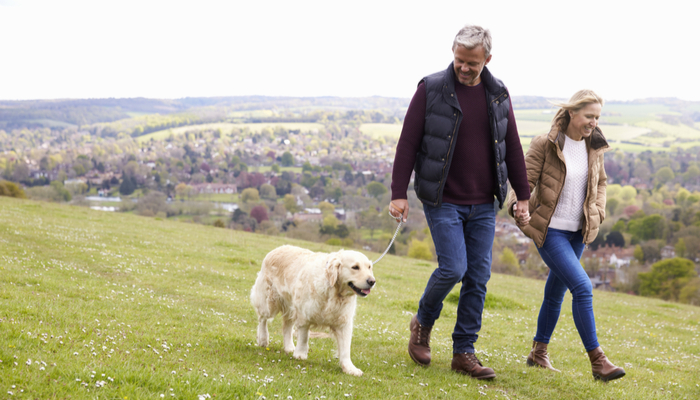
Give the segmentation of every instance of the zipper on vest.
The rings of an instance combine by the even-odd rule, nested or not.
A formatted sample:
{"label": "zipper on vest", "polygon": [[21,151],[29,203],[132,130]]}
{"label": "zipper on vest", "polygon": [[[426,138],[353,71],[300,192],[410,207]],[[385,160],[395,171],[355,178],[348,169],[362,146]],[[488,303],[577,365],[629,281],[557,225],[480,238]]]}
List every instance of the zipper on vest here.
{"label": "zipper on vest", "polygon": [[[492,110],[493,103],[500,104],[500,99],[509,97],[507,91],[506,91],[492,100],[489,105],[488,110],[489,115],[490,119],[489,124],[493,121],[494,117]],[[496,163],[496,167],[495,169],[498,187],[498,193],[501,193],[502,186],[500,180],[499,161],[495,159]],[[493,149],[494,147],[494,156],[496,155],[498,142],[495,131],[492,132],[492,137],[494,140]],[[503,161],[505,161],[505,157],[503,157]],[[495,129],[495,126],[492,128]]]}
{"label": "zipper on vest", "polygon": [[[459,116],[455,122],[455,123],[451,137],[450,144],[448,150],[447,159],[448,163],[450,160],[450,154],[452,151],[453,142],[455,138],[456,135],[457,123],[459,120]],[[446,179],[445,174],[445,170],[447,163],[447,161],[443,166],[440,183],[439,184],[438,203],[440,203],[442,198],[441,194],[442,192],[441,188],[442,188]]]}
{"label": "zipper on vest", "polygon": [[497,102],[497,104],[500,104],[500,101],[501,97],[507,98],[508,96],[507,92],[505,92],[500,95],[492,100],[490,105],[491,105],[495,102]]}

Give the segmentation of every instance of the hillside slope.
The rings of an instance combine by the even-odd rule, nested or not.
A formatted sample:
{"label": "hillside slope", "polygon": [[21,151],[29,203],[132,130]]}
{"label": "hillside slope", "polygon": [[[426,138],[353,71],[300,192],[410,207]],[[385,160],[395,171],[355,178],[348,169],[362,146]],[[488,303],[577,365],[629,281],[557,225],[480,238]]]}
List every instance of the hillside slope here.
{"label": "hillside slope", "polygon": [[432,334],[433,364],[430,368],[418,368],[407,355],[408,323],[434,264],[387,255],[376,267],[377,287],[368,298],[359,299],[352,353],[354,363],[366,373],[361,379],[342,374],[334,355],[333,339],[312,339],[308,361],[293,360],[282,352],[280,318],[271,323],[271,344],[266,350],[255,346],[256,316],[247,298],[262,259],[268,251],[287,242],[319,251],[334,251],[330,246],[252,234],[218,228],[0,197],[0,398],[207,398],[337,398],[498,398],[517,399],[607,398],[626,399],[655,398],[699,398],[697,379],[700,360],[699,308],[650,299],[595,291],[594,300],[600,341],[611,359],[626,369],[628,376],[604,385],[592,379],[588,361],[572,321],[569,294],[550,351],[555,367],[563,370],[561,374],[530,368],[524,362],[531,343],[544,282],[494,274],[490,282],[483,327],[477,347],[481,361],[497,370],[497,380],[482,383],[450,372],[451,334],[456,307],[451,294]]}

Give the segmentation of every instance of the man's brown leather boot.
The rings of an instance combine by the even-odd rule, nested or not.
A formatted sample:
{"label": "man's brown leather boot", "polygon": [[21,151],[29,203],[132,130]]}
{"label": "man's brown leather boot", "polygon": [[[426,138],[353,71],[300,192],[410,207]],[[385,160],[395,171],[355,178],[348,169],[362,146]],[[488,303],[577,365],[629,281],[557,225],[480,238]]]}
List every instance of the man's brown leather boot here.
{"label": "man's brown leather boot", "polygon": [[625,373],[624,369],[616,366],[609,361],[600,347],[588,352],[592,367],[592,371],[593,377],[597,380],[601,380],[605,382],[623,377]]}
{"label": "man's brown leather boot", "polygon": [[533,341],[533,346],[531,351],[527,359],[527,366],[537,366],[551,370],[556,372],[560,372],[551,365],[548,355],[547,350],[547,344],[539,342]]}
{"label": "man's brown leather boot", "polygon": [[408,346],[408,352],[413,361],[422,366],[429,366],[431,361],[431,356],[429,344],[430,340],[430,335],[432,327],[426,327],[419,323],[415,314],[410,322],[410,338]]}
{"label": "man's brown leather boot", "polygon": [[467,375],[477,379],[490,379],[495,378],[496,375],[493,369],[483,366],[474,353],[455,353],[452,358],[451,369],[456,372]]}

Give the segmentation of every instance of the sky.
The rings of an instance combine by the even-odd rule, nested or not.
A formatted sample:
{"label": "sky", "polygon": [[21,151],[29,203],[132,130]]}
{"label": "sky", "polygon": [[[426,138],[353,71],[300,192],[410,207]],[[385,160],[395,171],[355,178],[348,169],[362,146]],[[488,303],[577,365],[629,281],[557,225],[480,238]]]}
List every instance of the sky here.
{"label": "sky", "polygon": [[700,102],[700,46],[699,2],[684,0],[644,1],[617,0],[561,1],[498,1],[290,0],[167,1],[157,0],[0,0],[0,100],[87,98],[170,98],[255,95],[300,97],[323,96],[354,97],[373,96],[411,98],[421,77],[446,68],[453,59],[451,48],[455,33],[466,24],[478,24],[490,30],[494,40],[489,70],[507,85],[512,96],[542,96],[550,98],[569,98],[577,89],[590,88],[607,100],[625,101],[653,97],[671,97]]}

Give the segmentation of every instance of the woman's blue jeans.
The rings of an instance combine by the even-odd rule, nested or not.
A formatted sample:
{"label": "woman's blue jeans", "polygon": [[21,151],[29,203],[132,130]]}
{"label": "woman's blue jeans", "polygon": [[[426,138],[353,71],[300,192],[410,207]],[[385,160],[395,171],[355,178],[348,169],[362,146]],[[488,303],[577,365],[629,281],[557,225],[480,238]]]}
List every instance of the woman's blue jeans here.
{"label": "woman's blue jeans", "polygon": [[477,332],[481,329],[482,315],[486,292],[486,286],[491,274],[491,254],[495,230],[495,208],[493,203],[475,205],[465,205],[443,204],[440,208],[424,205],[425,215],[430,228],[438,259],[438,267],[430,277],[419,305],[417,319],[422,325],[432,326],[439,317],[446,297],[458,282],[462,282],[457,311],[457,319],[453,334],[453,353],[474,353],[474,344],[478,337]]}
{"label": "woman's blue jeans", "polygon": [[583,239],[581,231],[573,232],[548,228],[546,239],[542,247],[538,249],[543,260],[549,268],[550,272],[545,285],[543,302],[540,310],[535,341],[543,343],[549,343],[559,317],[564,296],[568,288],[572,295],[572,310],[574,322],[586,350],[591,351],[599,346],[597,338],[592,302],[592,283],[580,263],[580,259],[584,248]]}

